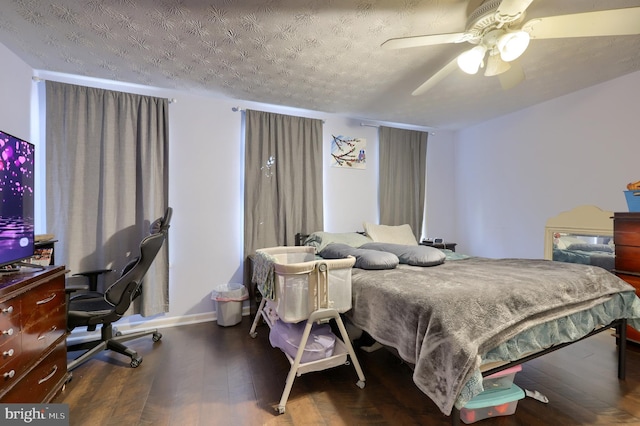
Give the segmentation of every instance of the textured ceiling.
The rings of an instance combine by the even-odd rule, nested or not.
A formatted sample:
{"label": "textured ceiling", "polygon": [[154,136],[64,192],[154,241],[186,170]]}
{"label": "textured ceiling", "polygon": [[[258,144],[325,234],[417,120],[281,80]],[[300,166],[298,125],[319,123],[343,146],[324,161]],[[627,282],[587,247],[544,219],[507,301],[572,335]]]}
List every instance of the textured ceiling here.
{"label": "textured ceiling", "polygon": [[[341,114],[355,118],[454,129],[496,117],[609,79],[640,70],[640,36],[626,36],[548,40],[533,40],[521,60],[527,79],[512,90],[502,90],[497,77],[469,76],[457,70],[424,96],[410,96],[413,90],[462,51],[469,48],[470,44],[440,45],[391,51],[380,49],[381,42],[394,37],[464,31],[468,12],[482,2],[477,0],[64,0],[2,0],[0,11],[0,41],[34,69],[107,79]],[[526,18],[581,12],[609,8],[640,6],[640,1],[616,0],[535,0],[528,9]]]}

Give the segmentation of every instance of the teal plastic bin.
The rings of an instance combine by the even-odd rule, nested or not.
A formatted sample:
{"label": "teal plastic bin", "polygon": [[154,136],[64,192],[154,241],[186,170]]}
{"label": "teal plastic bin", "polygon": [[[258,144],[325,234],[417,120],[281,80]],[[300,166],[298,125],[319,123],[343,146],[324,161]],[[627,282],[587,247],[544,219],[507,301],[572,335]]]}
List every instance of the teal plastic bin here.
{"label": "teal plastic bin", "polygon": [[463,422],[467,424],[473,423],[487,418],[511,415],[515,413],[518,401],[526,396],[524,391],[514,383],[509,389],[491,390],[481,393],[468,402],[460,411],[460,417]]}

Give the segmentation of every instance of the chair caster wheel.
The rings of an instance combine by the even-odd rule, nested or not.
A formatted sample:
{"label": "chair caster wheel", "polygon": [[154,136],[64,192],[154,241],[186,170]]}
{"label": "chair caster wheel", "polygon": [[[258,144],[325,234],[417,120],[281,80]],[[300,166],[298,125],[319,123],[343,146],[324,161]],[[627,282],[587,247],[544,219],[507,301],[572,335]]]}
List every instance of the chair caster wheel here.
{"label": "chair caster wheel", "polygon": [[153,342],[157,342],[162,338],[162,334],[160,333],[153,333],[152,338]]}
{"label": "chair caster wheel", "polygon": [[141,358],[143,357],[132,358],[130,365],[133,368],[137,368],[141,363],[143,359]]}

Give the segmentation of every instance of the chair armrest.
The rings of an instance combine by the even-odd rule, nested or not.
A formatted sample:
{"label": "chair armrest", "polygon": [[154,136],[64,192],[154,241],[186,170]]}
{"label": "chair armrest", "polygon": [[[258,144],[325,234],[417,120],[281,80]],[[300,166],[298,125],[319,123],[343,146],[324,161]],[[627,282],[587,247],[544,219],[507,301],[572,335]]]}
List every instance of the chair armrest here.
{"label": "chair armrest", "polygon": [[89,285],[85,284],[66,284],[65,287],[65,291],[66,293],[70,293],[83,290],[89,290]]}
{"label": "chair armrest", "polygon": [[73,276],[84,276],[88,277],[93,276],[97,276],[105,273],[114,272],[114,270],[112,269],[99,269],[97,270],[85,271],[73,274]]}
{"label": "chair armrest", "polygon": [[97,291],[97,284],[98,276],[105,274],[106,273],[113,272],[116,270],[110,269],[101,269],[97,270],[87,271],[73,274],[73,276],[86,276],[89,282],[88,287],[90,291]]}

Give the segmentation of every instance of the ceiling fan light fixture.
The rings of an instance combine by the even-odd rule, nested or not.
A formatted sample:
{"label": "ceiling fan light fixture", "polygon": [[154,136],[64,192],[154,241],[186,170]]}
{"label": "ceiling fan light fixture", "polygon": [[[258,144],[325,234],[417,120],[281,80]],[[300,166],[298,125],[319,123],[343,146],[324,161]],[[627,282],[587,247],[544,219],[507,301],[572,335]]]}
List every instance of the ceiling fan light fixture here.
{"label": "ceiling fan light fixture", "polygon": [[512,66],[507,62],[503,61],[498,53],[491,52],[491,53],[488,57],[484,75],[487,76],[495,76],[503,73],[509,70]]}
{"label": "ceiling fan light fixture", "polygon": [[457,61],[459,68],[464,72],[468,74],[476,74],[482,63],[486,52],[486,47],[481,45],[476,46],[469,50],[464,52],[458,56]]}
{"label": "ceiling fan light fixture", "polygon": [[497,47],[500,53],[500,55],[503,61],[509,62],[514,60],[521,56],[528,47],[530,39],[530,35],[525,31],[514,31],[512,32],[508,32],[501,36],[497,41]]}

